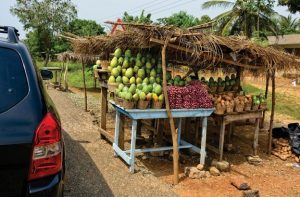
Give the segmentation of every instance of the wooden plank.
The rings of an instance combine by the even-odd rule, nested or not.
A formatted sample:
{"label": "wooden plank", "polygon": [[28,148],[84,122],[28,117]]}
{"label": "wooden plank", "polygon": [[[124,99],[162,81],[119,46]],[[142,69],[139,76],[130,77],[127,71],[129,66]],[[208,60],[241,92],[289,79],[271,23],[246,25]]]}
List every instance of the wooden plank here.
{"label": "wooden plank", "polygon": [[235,115],[228,115],[224,116],[224,121],[227,123],[235,121],[242,120],[251,119],[262,118],[262,112],[256,112],[252,113],[248,113]]}
{"label": "wooden plank", "polygon": [[[232,60],[226,59],[220,57],[216,57],[216,60],[222,62],[229,64],[230,64],[242,67],[249,69],[260,69],[265,68],[262,66],[256,66],[240,63],[237,62]],[[194,52],[193,50],[185,48],[186,47],[182,47],[172,44],[168,44],[167,46],[174,49],[193,54]],[[150,38],[150,42],[152,42],[163,45],[164,43],[164,41],[158,39],[152,38]],[[203,51],[203,54],[198,54],[200,55],[207,59],[211,59],[213,58],[206,54],[205,53],[207,52]]]}
{"label": "wooden plank", "polygon": [[100,134],[104,136],[110,143],[113,143],[114,141],[114,136],[107,131],[100,128],[99,127]]}
{"label": "wooden plank", "polygon": [[272,82],[272,101],[271,108],[270,123],[269,128],[268,145],[268,154],[271,154],[272,148],[272,132],[274,119],[275,107],[276,98],[275,93],[275,72],[273,69],[271,78]]}

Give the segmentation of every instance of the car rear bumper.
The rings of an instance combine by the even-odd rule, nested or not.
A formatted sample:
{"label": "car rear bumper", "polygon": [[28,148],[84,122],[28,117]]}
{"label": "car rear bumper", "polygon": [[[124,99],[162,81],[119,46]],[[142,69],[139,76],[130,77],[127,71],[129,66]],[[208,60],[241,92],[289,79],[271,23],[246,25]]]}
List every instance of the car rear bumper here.
{"label": "car rear bumper", "polygon": [[38,180],[33,181],[28,184],[28,191],[27,195],[29,196],[38,197],[38,196],[57,197],[62,196],[63,192],[63,187],[64,183],[63,182],[63,178],[61,173],[54,175],[49,177]]}

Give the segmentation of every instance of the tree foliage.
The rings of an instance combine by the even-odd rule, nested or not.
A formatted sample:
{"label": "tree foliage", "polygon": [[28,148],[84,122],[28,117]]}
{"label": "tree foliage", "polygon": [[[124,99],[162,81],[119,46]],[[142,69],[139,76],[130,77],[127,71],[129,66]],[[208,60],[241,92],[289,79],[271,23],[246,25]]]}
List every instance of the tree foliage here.
{"label": "tree foliage", "polygon": [[247,36],[249,38],[254,36],[254,34],[261,36],[266,32],[271,32],[276,36],[278,31],[278,26],[272,19],[272,17],[280,17],[280,15],[273,10],[274,0],[238,0],[234,1],[226,0],[210,0],[202,4],[202,8],[205,9],[211,8],[217,6],[226,8],[231,7],[231,10],[225,12],[219,15],[212,20],[215,22],[216,33],[223,35],[232,35],[236,34],[243,35]]}
{"label": "tree foliage", "polygon": [[280,19],[275,19],[279,26],[281,36],[282,35],[291,34],[300,33],[300,20],[298,18],[294,18],[294,20],[290,14],[288,17],[284,17],[283,15]]}
{"label": "tree foliage", "polygon": [[97,24],[96,21],[92,20],[76,19],[69,23],[65,29],[65,31],[72,33],[76,35],[83,36],[93,36],[98,35],[105,34],[104,29],[101,25]]}
{"label": "tree foliage", "polygon": [[279,5],[286,6],[288,6],[289,11],[292,13],[300,12],[300,1],[298,0],[280,0],[278,1]]}
{"label": "tree foliage", "polygon": [[123,22],[132,23],[137,23],[150,24],[154,22],[151,19],[151,15],[150,13],[146,15],[145,16],[145,12],[143,9],[140,15],[141,16],[136,16],[130,15],[125,11],[122,18]]}
{"label": "tree foliage", "polygon": [[191,15],[187,14],[188,13],[184,11],[180,11],[180,12],[174,14],[168,17],[166,17],[158,19],[158,22],[165,25],[173,25],[177,27],[187,28],[190,27],[194,26],[199,24],[199,19]]}
{"label": "tree foliage", "polygon": [[32,31],[27,37],[32,39],[26,43],[38,43],[38,48],[33,50],[38,50],[41,56],[45,57],[45,64],[48,64],[49,57],[53,50],[55,38],[64,28],[66,24],[75,19],[77,15],[77,11],[75,5],[69,0],[16,0],[17,4],[13,6],[10,10],[12,14],[16,15],[24,26],[24,30]]}

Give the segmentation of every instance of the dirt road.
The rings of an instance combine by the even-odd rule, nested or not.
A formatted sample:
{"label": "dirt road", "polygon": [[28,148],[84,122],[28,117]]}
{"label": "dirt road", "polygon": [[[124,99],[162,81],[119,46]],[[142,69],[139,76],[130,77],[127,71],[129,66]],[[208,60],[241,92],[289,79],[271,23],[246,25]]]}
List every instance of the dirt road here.
{"label": "dirt road", "polygon": [[48,92],[52,98],[60,114],[64,134],[66,149],[66,169],[65,192],[65,196],[94,196],[92,197],[103,196],[176,196],[171,186],[164,183],[160,180],[152,175],[139,172],[133,175],[129,174],[127,167],[120,159],[114,157],[111,145],[105,141],[100,139],[97,127],[92,124],[93,118],[89,113],[84,112],[82,108],[78,107],[67,97],[65,93],[50,89]]}

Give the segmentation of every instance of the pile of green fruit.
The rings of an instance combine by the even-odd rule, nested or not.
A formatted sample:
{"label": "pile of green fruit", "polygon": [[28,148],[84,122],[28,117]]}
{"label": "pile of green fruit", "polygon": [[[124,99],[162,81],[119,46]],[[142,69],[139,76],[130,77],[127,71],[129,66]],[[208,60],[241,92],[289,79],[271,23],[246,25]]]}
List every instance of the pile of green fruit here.
{"label": "pile of green fruit", "polygon": [[112,84],[116,83],[119,85],[115,91],[115,95],[125,100],[130,101],[148,100],[149,101],[163,101],[164,99],[162,88],[162,70],[161,59],[155,58],[149,53],[145,54],[139,53],[133,55],[130,49],[127,49],[123,55],[121,48],[117,48],[114,53],[114,57],[112,59],[108,68],[109,73],[110,71],[110,76],[107,83]]}
{"label": "pile of green fruit", "polygon": [[176,75],[172,80],[172,78],[171,74],[168,72],[167,71],[166,77],[168,85],[171,85],[183,87],[187,85],[190,81],[192,81],[191,77],[189,76],[184,79],[182,79],[180,75]]}
{"label": "pile of green fruit", "polygon": [[240,83],[240,80],[238,78],[237,79],[233,73],[231,76],[232,77],[227,76],[223,79],[220,77],[216,80],[212,77],[211,76],[207,82],[204,76],[200,79],[203,83],[207,84],[210,88],[211,89],[215,89],[219,87],[223,87],[225,91],[237,90]]}
{"label": "pile of green fruit", "polygon": [[252,97],[253,105],[257,105],[264,104],[266,103],[265,98],[261,93],[260,95],[256,96],[255,95]]}

